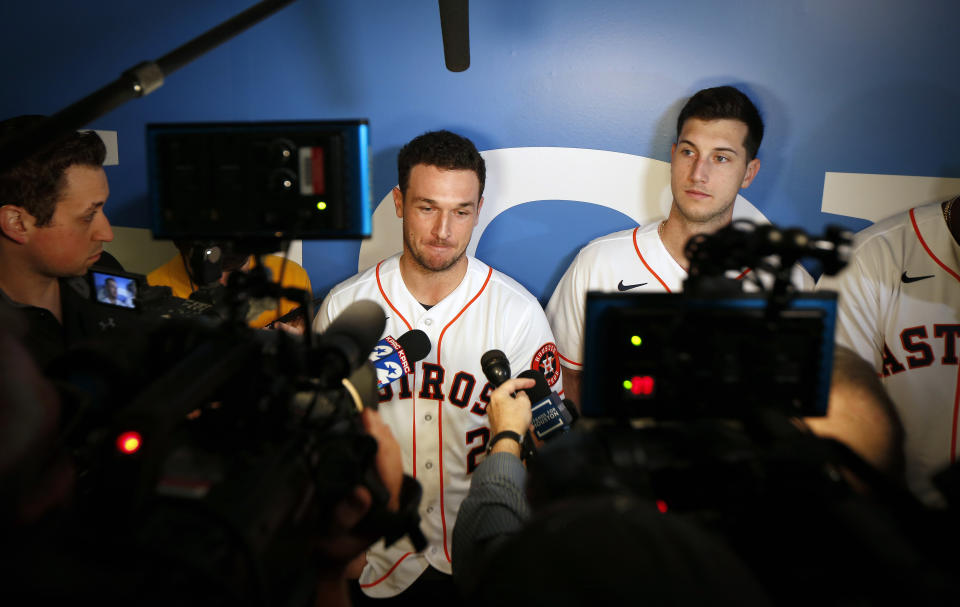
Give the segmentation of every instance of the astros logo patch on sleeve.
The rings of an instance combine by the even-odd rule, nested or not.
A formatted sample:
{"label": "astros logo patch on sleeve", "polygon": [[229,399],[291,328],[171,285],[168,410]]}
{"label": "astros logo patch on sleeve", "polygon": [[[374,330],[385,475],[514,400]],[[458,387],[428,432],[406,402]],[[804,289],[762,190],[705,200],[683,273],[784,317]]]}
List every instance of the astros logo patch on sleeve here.
{"label": "astros logo patch on sleeve", "polygon": [[548,384],[552,386],[559,380],[560,374],[560,370],[558,350],[554,343],[548,342],[539,349],[532,360],[531,369],[535,369],[541,371],[546,379]]}

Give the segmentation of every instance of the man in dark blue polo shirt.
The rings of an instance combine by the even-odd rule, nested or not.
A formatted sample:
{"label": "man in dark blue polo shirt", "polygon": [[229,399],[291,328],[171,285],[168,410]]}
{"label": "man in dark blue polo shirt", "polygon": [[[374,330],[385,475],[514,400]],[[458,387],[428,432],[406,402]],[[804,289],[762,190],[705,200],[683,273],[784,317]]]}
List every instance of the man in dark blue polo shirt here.
{"label": "man in dark blue polo shirt", "polygon": [[[57,356],[76,338],[85,333],[83,311],[89,304],[83,275],[103,256],[103,243],[113,240],[113,232],[103,210],[109,194],[107,179],[102,166],[107,150],[97,134],[91,131],[70,133],[0,174],[0,306],[18,309],[29,325],[23,341],[42,368]],[[14,135],[42,120],[41,116],[22,116],[0,122],[0,139]]]}

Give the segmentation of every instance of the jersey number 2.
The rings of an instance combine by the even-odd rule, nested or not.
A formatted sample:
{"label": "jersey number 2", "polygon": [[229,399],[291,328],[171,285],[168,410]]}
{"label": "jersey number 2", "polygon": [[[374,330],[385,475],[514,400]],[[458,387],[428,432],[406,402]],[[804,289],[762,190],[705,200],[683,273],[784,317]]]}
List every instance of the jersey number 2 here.
{"label": "jersey number 2", "polygon": [[490,437],[490,430],[486,427],[479,427],[466,433],[466,444],[469,446],[479,438],[479,444],[471,449],[467,455],[467,474],[472,473],[475,468],[479,465],[478,457],[486,452],[486,447]]}

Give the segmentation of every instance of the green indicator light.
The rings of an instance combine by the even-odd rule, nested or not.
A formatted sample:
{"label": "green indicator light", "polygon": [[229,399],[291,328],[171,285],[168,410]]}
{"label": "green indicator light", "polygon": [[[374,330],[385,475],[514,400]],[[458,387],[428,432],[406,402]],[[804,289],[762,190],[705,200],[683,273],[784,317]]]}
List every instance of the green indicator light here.
{"label": "green indicator light", "polygon": [[642,343],[642,339],[639,335],[635,335],[631,337],[631,344],[635,346],[640,346]]}
{"label": "green indicator light", "polygon": [[629,390],[633,389],[632,388],[632,382],[629,380],[625,380],[624,379],[623,384],[624,389]]}
{"label": "green indicator light", "polygon": [[323,211],[327,208],[327,204],[323,201],[319,201],[316,206],[318,210]]}

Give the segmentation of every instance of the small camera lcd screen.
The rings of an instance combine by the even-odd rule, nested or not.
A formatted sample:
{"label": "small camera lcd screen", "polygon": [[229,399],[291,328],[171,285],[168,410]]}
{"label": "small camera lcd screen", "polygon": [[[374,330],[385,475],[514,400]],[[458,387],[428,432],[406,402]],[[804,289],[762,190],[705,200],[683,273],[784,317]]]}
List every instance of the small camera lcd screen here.
{"label": "small camera lcd screen", "polygon": [[136,304],[138,284],[134,278],[98,271],[92,271],[96,300],[101,303],[118,307],[129,308],[135,308]]}

